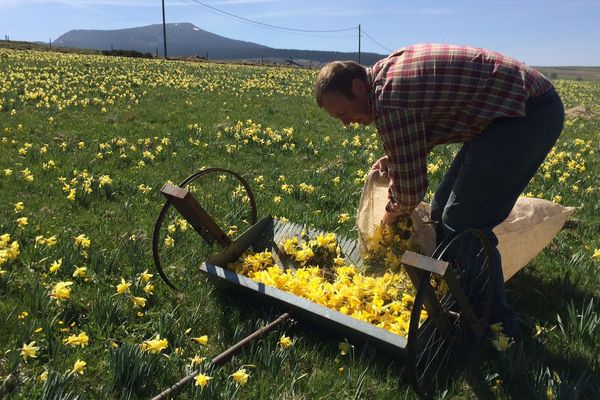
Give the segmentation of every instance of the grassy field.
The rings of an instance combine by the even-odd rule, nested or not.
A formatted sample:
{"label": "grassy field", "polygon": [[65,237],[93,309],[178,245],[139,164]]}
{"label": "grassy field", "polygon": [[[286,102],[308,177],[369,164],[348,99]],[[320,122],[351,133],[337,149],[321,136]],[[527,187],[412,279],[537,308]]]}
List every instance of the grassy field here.
{"label": "grassy field", "polygon": [[[382,151],[373,127],[343,127],[313,104],[312,82],[317,71],[177,61],[145,60],[0,48],[0,323],[0,397],[19,399],[65,399],[150,398],[198,367],[213,378],[204,388],[191,385],[180,395],[185,399],[378,399],[417,398],[407,383],[404,364],[369,347],[354,346],[342,354],[339,344],[345,338],[328,335],[317,327],[291,322],[260,340],[220,369],[208,369],[205,362],[276,316],[281,310],[216,290],[193,264],[171,274],[181,292],[171,291],[155,274],[151,248],[153,224],[165,200],[158,191],[166,181],[178,183],[201,167],[224,167],[239,172],[253,186],[260,216],[271,214],[355,239],[354,217],[366,172]],[[591,111],[584,117],[567,118],[565,129],[554,151],[526,191],[530,195],[577,207],[576,222],[507,284],[508,294],[522,320],[524,343],[499,353],[489,348],[473,372],[461,377],[438,398],[512,398],[585,399],[600,397],[600,305],[596,299],[600,294],[600,198],[599,177],[600,83],[557,80],[555,84],[568,108],[584,106]],[[430,158],[431,191],[452,159],[455,147],[437,148]],[[246,384],[237,383],[231,376],[242,367],[250,374]],[[283,334],[294,343],[285,348],[278,343]]]}

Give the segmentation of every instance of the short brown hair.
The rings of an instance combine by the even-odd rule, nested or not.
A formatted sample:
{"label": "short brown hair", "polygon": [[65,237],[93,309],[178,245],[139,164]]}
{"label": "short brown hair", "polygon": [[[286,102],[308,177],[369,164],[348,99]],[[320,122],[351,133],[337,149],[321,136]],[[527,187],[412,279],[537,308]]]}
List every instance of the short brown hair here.
{"label": "short brown hair", "polygon": [[366,69],[361,65],[353,61],[335,61],[329,63],[322,67],[315,81],[315,97],[318,105],[322,107],[322,97],[327,94],[334,93],[338,93],[353,101],[354,95],[352,91],[352,83],[354,79],[359,79],[366,83]]}

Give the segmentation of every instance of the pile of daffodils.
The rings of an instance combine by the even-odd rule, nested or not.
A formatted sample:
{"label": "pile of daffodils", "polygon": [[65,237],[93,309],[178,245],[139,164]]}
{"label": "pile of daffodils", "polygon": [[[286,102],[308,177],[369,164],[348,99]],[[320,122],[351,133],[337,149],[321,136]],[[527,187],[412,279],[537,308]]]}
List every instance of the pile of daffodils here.
{"label": "pile of daffodils", "polygon": [[[360,268],[348,263],[344,258],[334,233],[320,234],[312,240],[303,232],[300,238],[294,237],[283,240],[278,246],[281,254],[293,261],[295,268],[285,269],[276,264],[271,251],[256,252],[248,250],[235,262],[228,265],[228,269],[257,281],[289,292],[309,300],[402,336],[407,336],[414,295],[414,291],[408,278],[400,267],[399,257],[404,250],[415,249],[410,239],[410,227],[404,223],[391,226],[383,225],[378,228],[369,242],[370,246],[366,262],[391,260],[385,272],[369,268]],[[426,318],[425,311],[421,318]],[[401,235],[408,232],[408,236]]]}
{"label": "pile of daffodils", "polygon": [[400,220],[392,225],[384,224],[380,224],[366,241],[366,247],[365,262],[373,269],[399,269],[401,266],[401,258],[405,251],[420,252],[412,239],[414,236],[414,231],[410,217]]}

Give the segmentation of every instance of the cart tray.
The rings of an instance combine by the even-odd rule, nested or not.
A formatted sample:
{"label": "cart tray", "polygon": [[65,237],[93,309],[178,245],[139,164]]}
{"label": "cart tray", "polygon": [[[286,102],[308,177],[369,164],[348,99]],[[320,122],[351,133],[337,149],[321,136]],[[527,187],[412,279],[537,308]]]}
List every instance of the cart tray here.
{"label": "cart tray", "polygon": [[[310,323],[340,338],[345,338],[354,343],[368,344],[387,352],[393,352],[402,357],[407,343],[406,338],[366,322],[354,318],[291,293],[259,282],[226,269],[227,264],[237,261],[244,251],[251,247],[256,251],[271,250],[278,265],[285,267],[277,260],[276,251],[277,244],[285,239],[295,236],[300,237],[303,230],[312,238],[323,232],[308,229],[300,225],[288,222],[284,223],[269,216],[260,220],[240,236],[228,247],[210,258],[200,266],[201,270],[208,274],[209,279],[218,287],[234,290],[264,302],[278,305],[291,314],[297,320]],[[347,261],[357,266],[362,265],[359,249],[358,242],[338,236],[338,243]]]}

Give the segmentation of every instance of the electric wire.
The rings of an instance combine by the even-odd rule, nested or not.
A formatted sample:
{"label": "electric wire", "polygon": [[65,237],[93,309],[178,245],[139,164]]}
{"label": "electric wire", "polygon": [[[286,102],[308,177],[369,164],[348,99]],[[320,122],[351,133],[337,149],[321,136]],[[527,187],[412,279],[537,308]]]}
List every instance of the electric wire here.
{"label": "electric wire", "polygon": [[331,33],[349,31],[358,29],[356,27],[351,27],[338,29],[326,30],[314,30],[300,29],[284,27],[256,21],[227,12],[207,4],[198,0],[189,0],[215,11],[229,16],[240,20],[263,26],[271,28],[283,30],[293,32],[316,33]]}
{"label": "electric wire", "polygon": [[390,52],[390,53],[394,51],[393,50],[383,45],[374,39],[367,33],[363,30],[365,29],[361,29],[361,35],[363,34],[369,39],[376,44]]}
{"label": "electric wire", "polygon": [[[206,8],[211,12],[218,14],[222,14],[236,19],[242,22],[258,25],[270,29],[287,31],[288,33],[314,37],[329,37],[340,38],[357,37],[357,34],[339,35],[315,35],[315,33],[335,33],[346,32],[354,30],[358,30],[358,27],[353,27],[325,30],[315,30],[292,28],[286,27],[260,22],[225,11],[198,0],[187,0],[193,3],[197,4]],[[363,29],[360,30],[360,35],[365,37],[380,47],[391,53],[393,50],[376,40]]]}

